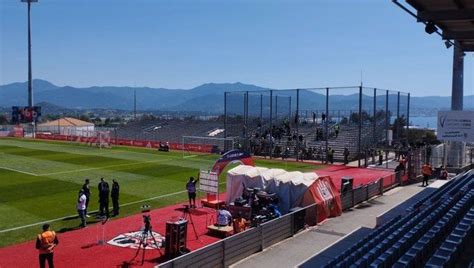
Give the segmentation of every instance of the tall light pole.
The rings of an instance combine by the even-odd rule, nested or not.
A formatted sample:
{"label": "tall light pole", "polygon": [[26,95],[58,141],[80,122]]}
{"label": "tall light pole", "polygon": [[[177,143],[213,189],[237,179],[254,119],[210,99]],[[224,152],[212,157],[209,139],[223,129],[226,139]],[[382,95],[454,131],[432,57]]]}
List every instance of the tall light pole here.
{"label": "tall light pole", "polygon": [[32,80],[32,76],[31,55],[31,19],[30,17],[31,3],[38,2],[38,0],[21,0],[21,2],[26,2],[28,6],[28,106],[31,107],[33,106],[33,97]]}

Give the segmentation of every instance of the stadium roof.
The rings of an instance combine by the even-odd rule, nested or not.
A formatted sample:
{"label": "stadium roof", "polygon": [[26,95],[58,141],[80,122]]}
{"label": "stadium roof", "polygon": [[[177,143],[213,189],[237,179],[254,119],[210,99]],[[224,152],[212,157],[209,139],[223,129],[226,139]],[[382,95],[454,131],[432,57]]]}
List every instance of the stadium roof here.
{"label": "stadium roof", "polygon": [[458,41],[463,51],[474,51],[474,1],[470,0],[406,0],[406,2],[414,8],[417,12],[416,16],[419,22],[428,23],[434,23],[442,32],[440,34],[444,40]]}
{"label": "stadium roof", "polygon": [[95,125],[92,123],[73,118],[67,117],[56,120],[52,121],[51,121],[41,124],[38,125],[41,126],[57,126],[68,127],[66,126],[73,127],[93,126]]}

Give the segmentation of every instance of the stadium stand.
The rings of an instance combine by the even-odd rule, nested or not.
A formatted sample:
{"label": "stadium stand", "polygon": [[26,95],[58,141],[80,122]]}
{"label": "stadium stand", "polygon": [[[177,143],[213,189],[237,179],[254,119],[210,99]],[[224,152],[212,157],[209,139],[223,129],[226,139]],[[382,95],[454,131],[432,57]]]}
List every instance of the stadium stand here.
{"label": "stadium stand", "polygon": [[[133,120],[122,126],[116,129],[116,137],[124,139],[135,139],[182,143],[182,136],[209,136],[209,134],[219,128],[222,128],[222,122],[218,120],[192,120],[170,119],[146,119],[144,120]],[[219,137],[222,135],[216,135],[215,137]]]}
{"label": "stadium stand", "polygon": [[472,247],[474,235],[474,169],[456,177],[410,206],[400,215],[394,215],[392,219],[384,223],[328,262],[324,267],[456,267],[468,267],[473,260],[474,255],[465,253],[472,252]]}

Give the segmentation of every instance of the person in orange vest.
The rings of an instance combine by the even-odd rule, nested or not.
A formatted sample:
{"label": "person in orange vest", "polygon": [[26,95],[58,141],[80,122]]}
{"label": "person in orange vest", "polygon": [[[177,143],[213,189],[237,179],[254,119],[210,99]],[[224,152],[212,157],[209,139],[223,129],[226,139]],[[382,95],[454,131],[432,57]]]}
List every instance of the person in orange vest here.
{"label": "person in orange vest", "polygon": [[44,268],[47,259],[49,268],[54,268],[53,255],[53,249],[57,246],[59,242],[55,232],[50,230],[50,225],[46,223],[42,226],[43,232],[37,235],[36,248],[39,252],[39,256],[40,268]]}
{"label": "person in orange vest", "polygon": [[427,187],[428,186],[428,182],[432,174],[432,168],[429,163],[426,162],[422,167],[422,171],[423,179],[422,186],[425,186],[425,182]]}

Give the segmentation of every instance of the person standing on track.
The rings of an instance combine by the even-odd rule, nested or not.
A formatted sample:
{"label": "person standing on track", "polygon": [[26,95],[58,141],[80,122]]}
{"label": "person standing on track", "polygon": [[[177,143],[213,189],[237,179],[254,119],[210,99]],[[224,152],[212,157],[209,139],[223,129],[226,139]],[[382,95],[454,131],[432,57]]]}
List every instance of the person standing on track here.
{"label": "person standing on track", "polygon": [[103,179],[105,178],[101,178],[98,186],[99,196],[99,212],[100,216],[104,216],[105,214],[106,218],[110,218],[109,209],[109,194],[110,190],[109,189],[109,184]]}
{"label": "person standing on track", "polygon": [[90,183],[89,179],[85,179],[85,182],[82,187],[83,192],[86,197],[85,210],[85,217],[89,217],[88,213],[87,212],[90,199],[91,191],[90,193],[89,183]]}
{"label": "person standing on track", "polygon": [[113,216],[115,216],[119,215],[119,197],[120,187],[118,183],[114,178],[113,180],[111,193],[111,197],[113,205]]}
{"label": "person standing on track", "polygon": [[196,208],[196,200],[195,202],[196,194],[196,184],[199,180],[199,175],[198,177],[195,181],[194,177],[190,177],[188,183],[187,181],[186,188],[188,193],[189,203],[190,208]]}
{"label": "person standing on track", "polygon": [[79,192],[78,196],[77,205],[77,210],[79,217],[81,221],[80,227],[84,228],[85,226],[86,228],[86,209],[87,197],[85,194],[83,189],[82,188]]}
{"label": "person standing on track", "polygon": [[44,268],[47,260],[49,268],[54,268],[54,262],[53,258],[54,254],[54,249],[59,243],[58,239],[55,232],[50,230],[50,225],[47,223],[42,226],[43,233],[37,235],[36,244],[36,248],[39,252],[39,260],[40,268]]}

